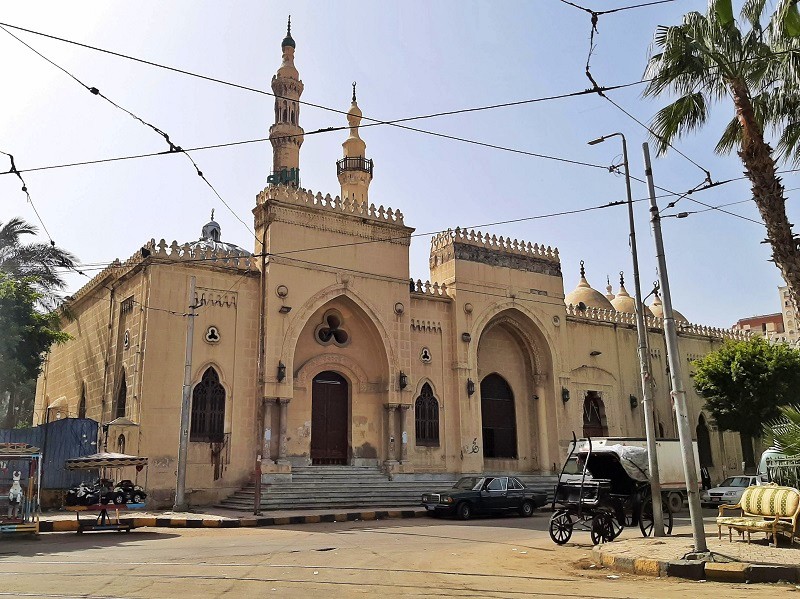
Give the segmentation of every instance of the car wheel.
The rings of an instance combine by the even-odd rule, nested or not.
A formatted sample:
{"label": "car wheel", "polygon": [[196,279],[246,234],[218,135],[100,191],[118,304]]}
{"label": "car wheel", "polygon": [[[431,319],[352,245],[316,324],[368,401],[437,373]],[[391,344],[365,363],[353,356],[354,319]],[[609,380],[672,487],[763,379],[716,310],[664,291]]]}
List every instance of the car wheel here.
{"label": "car wheel", "polygon": [[123,494],[122,493],[118,493],[113,496],[113,503],[118,505],[126,503],[125,502],[125,498]]}
{"label": "car wheel", "polygon": [[668,493],[667,501],[669,509],[672,513],[676,513],[680,512],[683,508],[683,498],[680,493],[673,493]]}
{"label": "car wheel", "polygon": [[456,511],[458,518],[462,520],[467,520],[471,518],[472,512],[471,505],[467,502],[463,502],[457,506]]}
{"label": "car wheel", "polygon": [[143,499],[141,495],[137,493],[138,494],[134,494],[133,499],[133,503],[142,503],[143,501]]}
{"label": "car wheel", "polygon": [[534,506],[532,502],[528,501],[524,501],[519,509],[519,514],[524,517],[532,517],[534,510]]}

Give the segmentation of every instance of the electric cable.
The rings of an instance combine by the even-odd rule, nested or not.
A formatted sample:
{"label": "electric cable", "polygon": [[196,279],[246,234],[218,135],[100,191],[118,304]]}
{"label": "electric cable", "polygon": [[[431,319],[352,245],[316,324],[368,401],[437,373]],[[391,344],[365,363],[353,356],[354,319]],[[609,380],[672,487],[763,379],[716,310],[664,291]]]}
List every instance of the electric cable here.
{"label": "electric cable", "polygon": [[249,225],[242,220],[205,176],[189,153],[171,141],[169,135],[162,130],[107,97],[95,86],[90,87],[69,71],[40,52],[0,24],[1,29],[53,66],[60,70],[92,94],[100,97],[115,107],[155,132],[165,140],[169,147],[168,153],[183,153],[189,159],[197,174],[213,192],[222,203],[245,228],[258,240]]}
{"label": "electric cable", "polygon": [[9,157],[10,163],[10,170],[3,174],[15,174],[22,184],[21,190],[26,194],[27,201],[31,206],[37,218],[49,240],[52,247],[56,245],[37,209],[30,195],[26,182],[22,176],[21,172],[17,169],[13,155],[4,151],[0,150],[0,154],[2,154]]}

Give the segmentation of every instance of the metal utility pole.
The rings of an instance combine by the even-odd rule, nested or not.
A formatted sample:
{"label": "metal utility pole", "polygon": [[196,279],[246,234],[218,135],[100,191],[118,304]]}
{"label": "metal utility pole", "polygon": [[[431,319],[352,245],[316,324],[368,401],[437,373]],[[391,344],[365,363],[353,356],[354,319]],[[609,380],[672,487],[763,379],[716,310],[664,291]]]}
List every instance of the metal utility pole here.
{"label": "metal utility pole", "polygon": [[646,326],[641,292],[634,217],[626,139],[622,133],[614,133],[588,142],[589,146],[600,143],[611,137],[618,136],[622,138],[623,159],[625,174],[629,223],[629,230],[633,267],[638,345],[638,352],[643,399],[643,406],[648,455],[648,467],[650,475],[650,482],[653,512],[653,534],[657,537],[664,537],[664,530],[661,489],[660,485],[655,427],[653,410],[652,381],[650,373]]}
{"label": "metal utility pole", "polygon": [[190,413],[192,356],[195,314],[196,277],[192,276],[190,280],[189,301],[189,309],[187,325],[184,378],[183,385],[180,418],[180,437],[178,457],[176,491],[175,499],[173,511],[185,511],[188,507],[185,499],[186,465],[188,449]]}
{"label": "metal utility pole", "polygon": [[694,452],[682,378],[680,356],[677,343],[677,334],[672,307],[667,268],[662,236],[659,211],[656,201],[648,143],[644,143],[642,147],[650,200],[651,223],[656,249],[663,308],[663,319],[672,387],[671,395],[674,401],[684,470],[695,549],[698,554],[708,552],[701,508]]}

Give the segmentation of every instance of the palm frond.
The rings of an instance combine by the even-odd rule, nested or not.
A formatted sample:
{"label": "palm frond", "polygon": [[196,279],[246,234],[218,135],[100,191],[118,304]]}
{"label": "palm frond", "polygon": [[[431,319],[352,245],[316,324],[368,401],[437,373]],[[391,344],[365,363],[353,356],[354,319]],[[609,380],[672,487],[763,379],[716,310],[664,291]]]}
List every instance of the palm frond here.
{"label": "palm frond", "polygon": [[741,145],[742,131],[738,119],[734,117],[727,125],[722,135],[715,148],[715,152],[718,154],[728,154]]}
{"label": "palm frond", "polygon": [[703,93],[695,92],[682,97],[660,110],[653,119],[651,128],[654,133],[653,137],[658,149],[658,154],[664,154],[673,140],[688,132],[698,129],[706,122],[708,115],[707,105]]}

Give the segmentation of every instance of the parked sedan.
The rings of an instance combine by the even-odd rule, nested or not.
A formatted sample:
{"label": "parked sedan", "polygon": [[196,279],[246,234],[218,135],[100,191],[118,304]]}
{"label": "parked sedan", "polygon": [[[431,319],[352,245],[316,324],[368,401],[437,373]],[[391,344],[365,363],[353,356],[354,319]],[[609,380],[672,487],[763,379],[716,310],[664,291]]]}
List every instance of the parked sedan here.
{"label": "parked sedan", "polygon": [[476,513],[494,513],[516,511],[523,516],[531,516],[534,510],[546,504],[546,494],[526,488],[516,477],[502,476],[473,476],[461,478],[450,490],[434,493],[426,493],[422,495],[422,504],[433,515],[454,515],[461,519],[466,520]]}
{"label": "parked sedan", "polygon": [[757,484],[757,477],[753,476],[744,475],[726,478],[719,486],[701,492],[701,504],[706,507],[711,507],[723,504],[733,505],[739,503],[742,495],[747,487]]}

